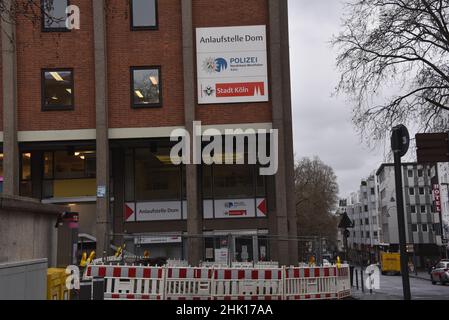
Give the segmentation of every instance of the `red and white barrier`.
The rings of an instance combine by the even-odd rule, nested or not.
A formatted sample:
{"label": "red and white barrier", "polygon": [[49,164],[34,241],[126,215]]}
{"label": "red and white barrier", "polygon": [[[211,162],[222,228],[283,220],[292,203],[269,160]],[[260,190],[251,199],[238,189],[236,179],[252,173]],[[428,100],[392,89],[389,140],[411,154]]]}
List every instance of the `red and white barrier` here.
{"label": "red and white barrier", "polygon": [[157,267],[108,265],[90,265],[86,268],[85,277],[104,277],[106,281],[105,299],[166,300],[305,300],[342,299],[351,296],[351,291],[349,273],[349,266],[345,265],[340,267],[289,267],[265,269],[249,268],[229,268]]}
{"label": "red and white barrier", "polygon": [[156,267],[130,266],[112,266],[92,265],[87,267],[86,272],[86,277],[101,277],[105,278],[106,287],[105,292],[105,300],[163,300],[165,292],[165,274],[166,270],[164,268]]}
{"label": "red and white barrier", "polygon": [[297,268],[291,267],[286,269],[285,284],[285,300],[307,300],[336,299],[338,298],[337,285],[337,267],[325,267]]}
{"label": "red and white barrier", "polygon": [[215,300],[282,300],[283,296],[283,269],[279,268],[275,269],[231,269],[220,269],[214,270],[214,278],[212,292]]}
{"label": "red and white barrier", "polygon": [[351,292],[350,273],[350,269],[348,265],[346,265],[339,268],[338,269],[338,274],[337,287],[338,299],[342,299],[347,298],[351,296]]}
{"label": "red and white barrier", "polygon": [[172,267],[168,267],[166,270],[166,285],[165,298],[168,300],[211,300],[212,269],[206,268],[194,268]]}

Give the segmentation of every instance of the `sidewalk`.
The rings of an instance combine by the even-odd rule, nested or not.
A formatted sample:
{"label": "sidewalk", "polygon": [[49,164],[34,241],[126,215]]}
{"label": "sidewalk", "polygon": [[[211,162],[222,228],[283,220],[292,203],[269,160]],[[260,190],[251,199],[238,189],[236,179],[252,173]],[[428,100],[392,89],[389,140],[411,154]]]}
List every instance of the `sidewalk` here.
{"label": "sidewalk", "polygon": [[430,276],[427,272],[423,271],[418,271],[416,275],[414,272],[412,274],[410,271],[409,276],[410,278],[414,278],[419,279],[430,281]]}

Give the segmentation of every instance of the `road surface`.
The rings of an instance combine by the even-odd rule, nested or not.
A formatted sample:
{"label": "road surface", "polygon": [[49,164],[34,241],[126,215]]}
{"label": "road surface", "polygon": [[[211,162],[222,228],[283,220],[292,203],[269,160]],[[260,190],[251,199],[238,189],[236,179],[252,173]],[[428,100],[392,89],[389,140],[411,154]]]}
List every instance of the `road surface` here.
{"label": "road surface", "polygon": [[[353,298],[364,300],[403,300],[402,276],[387,276],[381,275],[380,282],[380,290],[374,290],[372,296],[366,288],[364,293],[362,293],[361,289],[352,288]],[[413,300],[449,300],[449,284],[444,285],[444,286],[438,283],[437,285],[432,285],[427,274],[420,274],[421,278],[410,278],[411,294]],[[355,286],[355,279],[354,284]]]}

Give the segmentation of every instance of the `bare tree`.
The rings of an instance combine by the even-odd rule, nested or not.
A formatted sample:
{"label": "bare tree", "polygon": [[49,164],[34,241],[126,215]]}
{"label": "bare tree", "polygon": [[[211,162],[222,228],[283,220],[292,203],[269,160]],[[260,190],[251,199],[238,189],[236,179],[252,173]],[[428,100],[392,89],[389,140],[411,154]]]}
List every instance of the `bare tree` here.
{"label": "bare tree", "polygon": [[418,129],[426,132],[447,130],[449,126],[448,120],[449,102],[449,0],[355,0],[346,4],[347,14],[343,19],[343,31],[331,41],[339,50],[337,65],[342,74],[336,92],[347,94],[353,103],[353,122],[361,135],[369,141],[381,141],[385,139],[392,126],[401,123],[418,125]]}
{"label": "bare tree", "polygon": [[337,179],[332,168],[323,163],[319,158],[309,159],[311,158],[304,158],[295,165],[295,187],[297,204],[298,232],[298,236],[321,236],[326,237],[331,241],[336,242],[338,220],[332,212],[335,210],[338,199],[338,188]]}

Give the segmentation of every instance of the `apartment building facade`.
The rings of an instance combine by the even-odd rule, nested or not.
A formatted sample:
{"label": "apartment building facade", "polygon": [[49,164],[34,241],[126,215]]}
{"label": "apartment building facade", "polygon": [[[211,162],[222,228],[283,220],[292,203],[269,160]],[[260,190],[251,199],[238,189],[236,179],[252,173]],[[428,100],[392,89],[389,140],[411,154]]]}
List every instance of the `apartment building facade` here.
{"label": "apartment building facade", "polygon": [[[430,261],[434,261],[445,256],[446,237],[445,233],[447,197],[445,192],[447,175],[446,164],[431,165],[422,165],[415,163],[405,163],[402,167],[404,206],[405,212],[407,243],[407,249],[411,260],[418,267],[424,267]],[[379,260],[381,251],[388,251],[395,252],[399,251],[399,241],[396,203],[394,164],[382,164],[378,170],[362,181],[358,191],[353,193],[346,201],[347,205],[344,209],[353,223],[348,242],[350,257],[354,260],[362,262]],[[437,197],[441,196],[441,200]]]}
{"label": "apartment building facade", "polygon": [[[127,249],[139,255],[148,250],[151,256],[188,259],[192,265],[202,260],[214,260],[226,249],[232,249],[232,259],[240,261],[273,259],[285,264],[297,262],[296,224],[294,191],[287,0],[220,1],[216,0],[70,0],[43,0],[36,19],[17,11],[12,24],[6,15],[2,21],[2,68],[0,126],[2,147],[1,184],[3,193],[38,198],[43,202],[67,205],[80,214],[80,233],[88,240],[94,241],[99,255],[110,250],[110,245],[127,243]],[[185,129],[192,137],[195,133],[194,121],[201,121],[204,131],[213,127],[223,137],[226,129],[278,130],[278,172],[270,177],[259,173],[262,163],[222,165],[190,164],[174,165],[170,160],[170,152],[175,142],[169,139],[174,129]],[[67,5],[79,8],[80,29],[67,29],[65,23]],[[246,156],[235,151],[221,156],[233,159]],[[7,0],[6,5],[13,6],[17,1]]]}
{"label": "apartment building facade", "polygon": [[353,228],[349,229],[348,246],[350,256],[353,260],[370,261],[376,261],[378,256],[378,247],[380,243],[380,233],[378,200],[378,191],[376,179],[374,173],[366,179],[362,180],[358,191],[353,193],[347,200],[346,212],[353,223]]}

